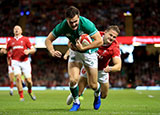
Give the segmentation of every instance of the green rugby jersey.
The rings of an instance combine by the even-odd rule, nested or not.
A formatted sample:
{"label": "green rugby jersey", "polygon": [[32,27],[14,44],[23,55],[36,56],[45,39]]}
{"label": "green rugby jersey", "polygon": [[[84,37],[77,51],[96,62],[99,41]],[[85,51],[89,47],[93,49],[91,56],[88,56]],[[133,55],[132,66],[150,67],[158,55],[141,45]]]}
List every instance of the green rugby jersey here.
{"label": "green rugby jersey", "polygon": [[[88,34],[90,36],[94,35],[97,31],[98,33],[98,31],[95,26],[91,21],[84,17],[80,16],[79,25],[77,30],[72,30],[69,26],[66,19],[64,20],[59,24],[52,30],[52,35],[56,38],[60,36],[66,36],[72,43],[73,44],[75,45],[76,43],[76,38],[77,40],[80,36],[80,35],[84,34]],[[94,52],[98,50],[98,48],[93,48],[95,49],[90,49],[86,51],[83,52],[85,53],[90,53]]]}

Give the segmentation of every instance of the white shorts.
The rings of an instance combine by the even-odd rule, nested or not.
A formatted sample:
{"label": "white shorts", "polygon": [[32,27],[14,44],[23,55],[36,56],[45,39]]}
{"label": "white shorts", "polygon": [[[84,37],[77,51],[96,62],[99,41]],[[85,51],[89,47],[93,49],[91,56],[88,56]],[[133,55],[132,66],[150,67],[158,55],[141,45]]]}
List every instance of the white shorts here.
{"label": "white shorts", "polygon": [[13,73],[13,67],[9,65],[8,67],[8,71],[9,75],[11,73]]}
{"label": "white shorts", "polygon": [[85,65],[86,66],[90,67],[91,68],[98,68],[98,61],[96,53],[90,53],[92,54],[88,53],[82,53],[75,51],[74,51],[70,49],[69,60],[69,62],[79,62]]}
{"label": "white shorts", "polygon": [[[103,83],[109,83],[109,73],[107,73],[102,70],[98,71],[98,82]],[[84,67],[81,68],[80,76],[83,77],[87,78],[87,74]]]}
{"label": "white shorts", "polygon": [[29,60],[21,62],[22,61],[12,60],[12,66],[14,69],[14,75],[21,74],[21,76],[23,71],[23,73],[26,79],[27,78],[31,78],[31,65]]}

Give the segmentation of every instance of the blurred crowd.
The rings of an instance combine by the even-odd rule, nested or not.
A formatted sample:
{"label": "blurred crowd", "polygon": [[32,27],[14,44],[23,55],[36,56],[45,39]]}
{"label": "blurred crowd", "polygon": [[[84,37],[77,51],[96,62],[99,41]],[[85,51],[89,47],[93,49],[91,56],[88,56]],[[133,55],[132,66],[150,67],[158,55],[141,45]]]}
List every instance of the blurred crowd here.
{"label": "blurred crowd", "polygon": [[[114,24],[118,25],[121,31],[120,35],[123,36],[125,35],[125,18],[124,13],[128,11],[132,13],[133,23],[133,27],[134,35],[137,36],[146,36],[159,35],[160,33],[160,28],[157,27],[160,25],[160,12],[159,1],[157,0],[101,0],[19,0],[21,1],[15,0],[1,0],[0,3],[0,36],[12,36],[12,29],[15,24],[18,24],[23,25],[24,34],[28,36],[45,36],[54,28],[56,24],[60,23],[65,17],[64,16],[64,11],[68,6],[73,5],[79,8],[82,16],[84,16],[88,18],[92,21],[94,22],[98,29],[98,30],[102,31],[108,27],[109,25]],[[26,14],[24,14],[28,11],[30,11]]]}
{"label": "blurred crowd", "polygon": [[[160,86],[160,76],[159,78],[160,73],[160,69],[158,66],[158,54],[154,55],[148,55],[145,50],[136,50],[133,52],[134,58],[134,63],[126,63],[123,61],[122,68],[121,72],[111,73],[110,74],[110,86],[113,87],[133,88],[137,86]],[[38,50],[32,57],[32,65],[33,85],[36,86],[46,86],[49,88],[53,86],[68,86],[69,80],[69,78],[67,70],[67,61],[63,59],[55,58],[54,58],[50,55],[46,49],[38,49]],[[0,76],[0,86],[9,86],[9,80],[8,76],[7,69],[6,55],[1,55],[0,62],[0,71],[1,69]],[[122,54],[122,60],[125,60],[124,59],[124,54]],[[143,49],[145,48],[140,48]]]}

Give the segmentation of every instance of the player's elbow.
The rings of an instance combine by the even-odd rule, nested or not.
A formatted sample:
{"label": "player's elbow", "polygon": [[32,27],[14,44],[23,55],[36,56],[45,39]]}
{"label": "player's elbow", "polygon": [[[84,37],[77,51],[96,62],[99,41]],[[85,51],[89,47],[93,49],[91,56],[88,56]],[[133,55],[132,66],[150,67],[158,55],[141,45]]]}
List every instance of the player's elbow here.
{"label": "player's elbow", "polygon": [[45,43],[46,47],[48,45],[49,39],[46,38]]}
{"label": "player's elbow", "polygon": [[117,67],[117,71],[121,71],[121,65]]}
{"label": "player's elbow", "polygon": [[35,47],[34,49],[33,47],[33,53],[32,53],[33,55],[36,51]]}

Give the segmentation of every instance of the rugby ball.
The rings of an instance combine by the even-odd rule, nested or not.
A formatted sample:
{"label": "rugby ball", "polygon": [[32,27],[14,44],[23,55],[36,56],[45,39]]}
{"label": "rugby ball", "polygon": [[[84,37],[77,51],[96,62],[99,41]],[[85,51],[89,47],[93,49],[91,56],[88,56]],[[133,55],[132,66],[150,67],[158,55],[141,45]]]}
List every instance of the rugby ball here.
{"label": "rugby ball", "polygon": [[92,43],[92,41],[91,37],[87,34],[82,34],[79,39],[79,40],[82,45],[83,46],[87,46]]}
{"label": "rugby ball", "polygon": [[71,93],[67,98],[66,103],[68,105],[70,105],[73,101],[73,97]]}

